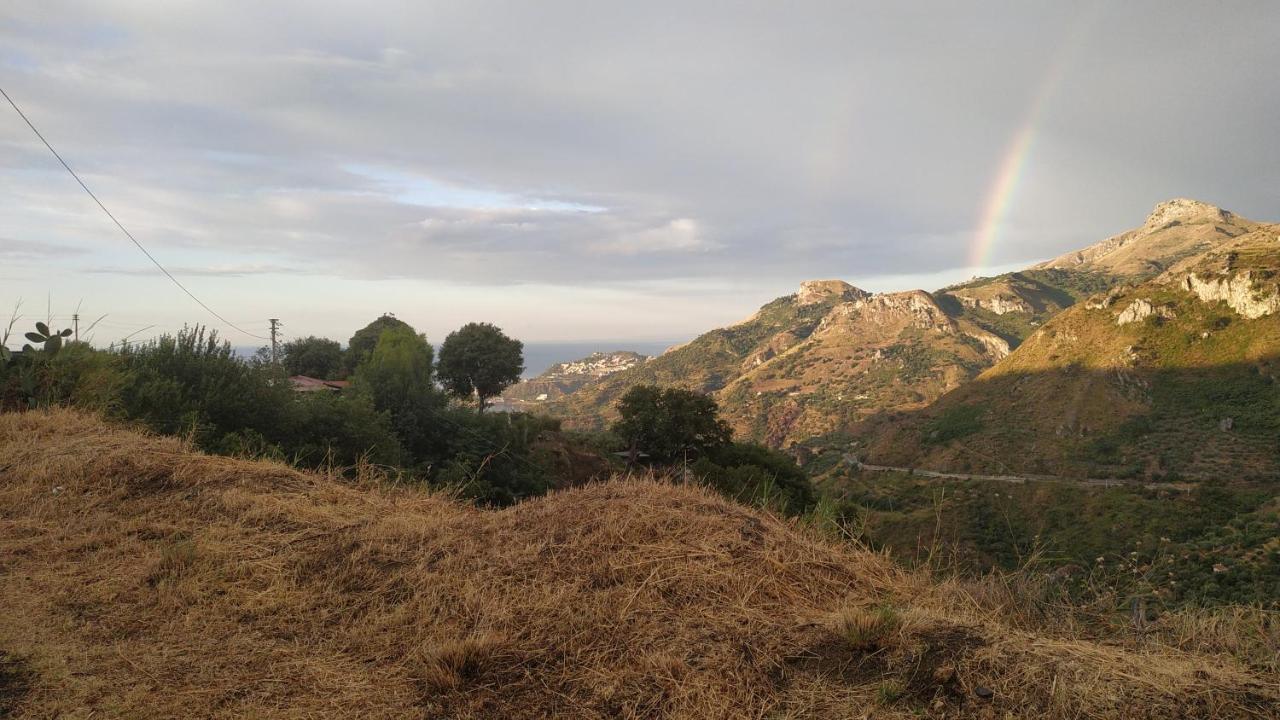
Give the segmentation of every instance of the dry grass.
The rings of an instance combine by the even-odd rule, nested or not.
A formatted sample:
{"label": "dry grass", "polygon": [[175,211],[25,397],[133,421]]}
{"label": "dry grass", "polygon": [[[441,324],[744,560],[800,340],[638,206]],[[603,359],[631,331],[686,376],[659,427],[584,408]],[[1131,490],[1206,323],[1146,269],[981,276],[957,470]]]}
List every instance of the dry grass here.
{"label": "dry grass", "polygon": [[[1275,717],[1280,694],[1275,677],[1253,672],[1222,654],[1168,649],[1129,649],[1056,637],[1009,626],[989,610],[893,566],[889,561],[692,488],[647,481],[617,481],[562,492],[499,512],[481,511],[429,493],[367,481],[353,485],[276,465],[193,454],[177,440],[145,437],[69,411],[0,416],[0,657],[21,659],[20,688],[0,691],[0,711],[17,717],[724,718],[877,717]],[[856,648],[839,631],[842,612],[882,606],[895,607],[893,629]]]}

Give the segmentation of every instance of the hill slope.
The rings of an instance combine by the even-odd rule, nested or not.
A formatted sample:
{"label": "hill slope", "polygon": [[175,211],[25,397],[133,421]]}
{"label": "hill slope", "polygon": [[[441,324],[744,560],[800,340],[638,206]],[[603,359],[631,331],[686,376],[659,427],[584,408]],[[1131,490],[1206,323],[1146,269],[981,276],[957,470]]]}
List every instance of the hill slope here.
{"label": "hill slope", "polygon": [[577,360],[557,363],[536,377],[518,383],[504,391],[500,402],[494,405],[504,405],[509,409],[528,409],[540,403],[556,400],[606,376],[630,369],[648,361],[650,357],[636,352],[619,350],[611,352],[596,352]]}
{"label": "hill slope", "polygon": [[732,326],[712,330],[647,362],[588,384],[548,408],[551,412],[566,418],[573,427],[600,428],[617,416],[613,405],[632,385],[647,384],[683,387],[709,393],[716,392],[741,375],[744,369],[764,361],[809,336],[835,305],[869,296],[866,292],[840,281],[814,281],[804,283],[797,294],[776,299],[762,307],[748,319]]}
{"label": "hill slope", "polygon": [[[876,717],[1274,717],[1280,694],[1275,678],[1255,675],[1227,658],[1166,649],[1139,650],[1047,636],[1004,624],[972,597],[897,570],[882,557],[837,545],[698,489],[645,482],[617,482],[581,488],[491,513],[419,491],[376,484],[354,486],[276,465],[196,455],[174,440],[143,437],[75,413],[0,414],[0,712],[15,717],[507,717],[848,717],[877,704]],[[896,603],[892,624],[864,608]]]}
{"label": "hill slope", "polygon": [[[714,394],[739,436],[786,448],[825,434],[846,432],[869,415],[921,408],[996,363],[1054,317],[1088,297],[1129,284],[1142,283],[1265,226],[1203,202],[1177,198],[1157,205],[1140,227],[1023,271],[973,280],[930,293],[918,289],[874,296],[837,280],[804,282],[797,294],[772,301],[744,323],[711,331],[644,364],[586,384],[548,409],[579,427],[600,428],[613,417],[613,404],[631,385],[643,383],[686,387]],[[1206,288],[1202,292],[1240,295],[1240,288]],[[832,444],[818,439],[816,447]]]}
{"label": "hill slope", "polygon": [[1280,383],[1280,226],[1255,224],[1254,231],[1218,240],[1209,250],[1174,261],[1166,272],[1145,282],[1118,287],[1056,316],[1003,361],[917,416],[872,422],[866,456],[890,465],[1109,476],[1280,477]]}
{"label": "hill slope", "polygon": [[802,439],[842,429],[866,415],[878,411],[918,407],[953,389],[1008,353],[1008,343],[964,318],[952,318],[928,292],[912,291],[871,296],[835,305],[810,335],[768,357],[749,363],[737,378],[717,394],[724,415],[740,433],[776,446],[785,446]]}

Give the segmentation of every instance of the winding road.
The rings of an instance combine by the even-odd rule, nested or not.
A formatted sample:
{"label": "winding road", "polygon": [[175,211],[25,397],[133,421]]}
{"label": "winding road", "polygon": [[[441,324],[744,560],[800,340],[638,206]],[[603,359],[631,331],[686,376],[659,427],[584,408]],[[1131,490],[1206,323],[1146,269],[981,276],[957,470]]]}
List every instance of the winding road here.
{"label": "winding road", "polygon": [[846,464],[856,469],[874,472],[897,472],[915,476],[942,479],[993,481],[1020,484],[1039,482],[1067,484],[1098,487],[1142,487],[1148,489],[1167,489],[1188,492],[1196,487],[1196,483],[1174,482],[1147,482],[1110,478],[1072,478],[1048,475],[1024,475],[1004,474],[998,475],[945,472],[903,467],[875,465],[861,462],[851,454],[844,454],[843,459]]}

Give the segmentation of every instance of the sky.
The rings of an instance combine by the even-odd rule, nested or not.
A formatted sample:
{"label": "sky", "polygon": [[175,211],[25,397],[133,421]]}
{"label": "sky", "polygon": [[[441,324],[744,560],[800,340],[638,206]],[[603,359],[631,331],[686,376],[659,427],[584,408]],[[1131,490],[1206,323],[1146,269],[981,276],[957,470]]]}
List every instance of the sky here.
{"label": "sky", "polygon": [[0,303],[21,304],[24,316],[104,318],[93,331],[96,344],[208,322],[236,345],[260,344],[270,318],[281,318],[284,339],[314,334],[343,339],[382,312],[393,312],[437,340],[467,321],[490,321],[529,342],[680,340],[739,319],[807,279],[840,278],[872,291],[926,288],[1024,266],[1136,226],[1159,200],[1191,196],[1260,220],[1280,220],[1280,2],[1252,2],[642,2],[200,2],[8,0],[0,6],[0,84],[133,235],[195,295],[244,332],[223,325],[175,287],[115,228],[7,105],[0,102]]}

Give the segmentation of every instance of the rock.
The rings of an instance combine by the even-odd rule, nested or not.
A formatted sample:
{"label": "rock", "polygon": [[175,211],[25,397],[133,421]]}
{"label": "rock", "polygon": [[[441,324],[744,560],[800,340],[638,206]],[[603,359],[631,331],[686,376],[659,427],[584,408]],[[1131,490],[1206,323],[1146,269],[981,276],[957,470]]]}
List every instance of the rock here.
{"label": "rock", "polygon": [[1186,198],[1177,198],[1157,204],[1146,220],[1144,227],[1152,230],[1179,224],[1194,222],[1229,222],[1233,216],[1230,212],[1204,202]]}
{"label": "rock", "polygon": [[986,309],[998,315],[1002,315],[1014,312],[1033,313],[1034,309],[1028,302],[1018,295],[1011,293],[999,293],[988,298],[980,298],[965,294],[961,291],[948,293],[964,306],[971,309]]}
{"label": "rock", "polygon": [[1148,300],[1139,298],[1135,300],[1118,315],[1116,321],[1116,325],[1123,325],[1144,320],[1149,317],[1155,316],[1167,319],[1172,319],[1176,317],[1176,313],[1170,308],[1166,306],[1155,306]]}
{"label": "rock", "polygon": [[1233,418],[1229,417],[1225,417],[1220,420],[1218,425],[1220,430],[1224,432],[1232,430],[1234,423]]}
{"label": "rock", "polygon": [[1203,302],[1223,301],[1238,314],[1248,319],[1256,319],[1280,311],[1280,292],[1276,292],[1274,288],[1269,292],[1264,292],[1257,287],[1257,279],[1251,271],[1245,271],[1230,276],[1214,277],[1201,277],[1195,273],[1188,274],[1182,281],[1182,288],[1196,295]]}
{"label": "rock", "polygon": [[974,689],[974,694],[979,698],[988,700],[994,698],[994,691],[984,686],[979,686]]}
{"label": "rock", "polygon": [[1229,572],[1229,568],[1225,565],[1221,563],[1217,563],[1213,566],[1212,570],[1214,574],[1223,574]]}
{"label": "rock", "polygon": [[858,300],[869,296],[870,294],[843,281],[837,280],[815,280],[802,282],[796,297],[796,303],[801,306],[816,304],[832,299],[844,301]]}

